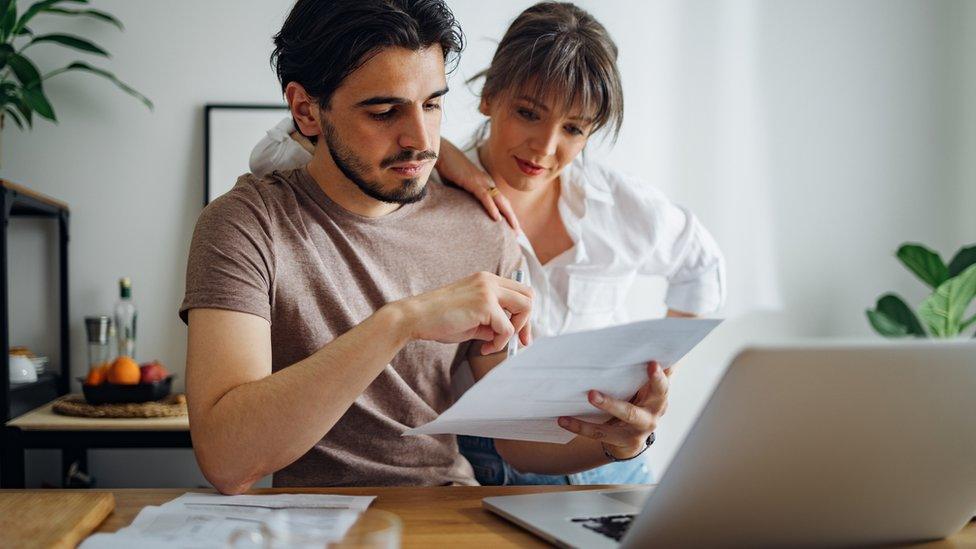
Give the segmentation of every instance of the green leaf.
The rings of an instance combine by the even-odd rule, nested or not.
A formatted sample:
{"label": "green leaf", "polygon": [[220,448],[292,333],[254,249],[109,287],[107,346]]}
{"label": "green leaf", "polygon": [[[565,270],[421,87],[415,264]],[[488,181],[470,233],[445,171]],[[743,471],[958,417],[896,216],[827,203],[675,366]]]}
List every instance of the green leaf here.
{"label": "green leaf", "polygon": [[5,104],[15,102],[18,97],[18,93],[19,85],[12,81],[2,81],[0,84],[0,98]]}
{"label": "green leaf", "polygon": [[900,247],[896,254],[903,264],[908,268],[920,279],[932,288],[935,289],[949,278],[948,270],[940,256],[935,252],[920,244],[905,244]]}
{"label": "green leaf", "polygon": [[33,31],[29,28],[25,27],[18,32],[18,36],[28,35],[30,36],[34,36],[34,35]]}
{"label": "green leaf", "polygon": [[21,94],[21,87],[17,84],[11,81],[4,81],[0,83],[0,95],[8,106],[12,105],[20,114],[23,120],[27,121],[27,125],[32,127],[33,110],[27,104]]}
{"label": "green leaf", "polygon": [[4,110],[4,114],[8,116],[15,122],[19,129],[24,130],[24,123],[19,116],[14,108],[8,107]]}
{"label": "green leaf", "polygon": [[32,18],[46,8],[51,6],[57,2],[57,0],[43,0],[30,6],[18,20],[15,16],[15,22],[7,34],[8,36],[17,34]]}
{"label": "green leaf", "polygon": [[28,126],[32,128],[33,110],[28,106],[21,93],[21,87],[17,84],[11,81],[4,81],[0,83],[0,93],[8,105],[12,105],[20,114],[23,120],[26,121]]}
{"label": "green leaf", "polygon": [[948,267],[949,277],[955,277],[971,265],[976,264],[976,246],[961,248],[952,259]]}
{"label": "green leaf", "polygon": [[42,0],[30,6],[16,22],[11,31],[8,35],[16,35],[37,14],[47,10],[59,3],[68,2],[87,4],[89,0]]}
{"label": "green leaf", "polygon": [[974,314],[971,318],[961,324],[960,331],[964,331],[974,324],[976,324],[976,314]]}
{"label": "green leaf", "polygon": [[107,57],[111,56],[107,51],[88,40],[75,36],[63,34],[45,34],[34,38],[23,48],[25,49],[30,46],[38,43],[51,42],[83,51]]}
{"label": "green leaf", "polygon": [[14,53],[13,47],[9,44],[0,44],[0,69],[6,68],[8,61],[9,57]]}
{"label": "green leaf", "polygon": [[39,115],[52,121],[57,122],[53,108],[44,94],[42,90],[38,87],[25,87],[22,92],[25,103]]}
{"label": "green leaf", "polygon": [[46,13],[74,16],[85,16],[97,19],[114,25],[120,30],[125,30],[122,22],[110,14],[99,10],[90,9],[78,10],[80,9],[58,8],[48,8]]}
{"label": "green leaf", "polygon": [[33,128],[33,111],[26,102],[23,97],[18,95],[14,99],[14,103],[17,109],[21,114],[27,123],[28,127]]}
{"label": "green leaf", "polygon": [[885,314],[874,310],[867,310],[866,313],[871,324],[880,335],[890,338],[897,338],[906,336],[908,332],[907,328]]}
{"label": "green leaf", "polygon": [[891,319],[895,321],[906,329],[906,333],[918,337],[926,337],[927,335],[924,329],[915,314],[902,298],[894,294],[889,293],[878,299],[876,305],[876,310]]}
{"label": "green leaf", "polygon": [[17,21],[17,16],[16,1],[9,1],[0,13],[0,38],[4,42],[6,42]]}
{"label": "green leaf", "polygon": [[41,84],[41,78],[36,66],[30,60],[19,54],[15,53],[8,56],[8,62],[10,67],[21,83],[25,88]]}
{"label": "green leaf", "polygon": [[95,67],[82,62],[74,62],[63,68],[52,72],[45,76],[45,79],[61,73],[73,70],[80,70],[99,75],[109,80],[125,92],[138,99],[151,110],[154,108],[152,101],[120,80],[111,73],[103,69]]}
{"label": "green leaf", "polygon": [[962,317],[972,300],[976,295],[976,265],[972,265],[959,275],[950,279],[939,286],[934,293],[924,300],[919,309],[919,314],[928,326],[931,333],[938,337],[955,337],[960,333]]}

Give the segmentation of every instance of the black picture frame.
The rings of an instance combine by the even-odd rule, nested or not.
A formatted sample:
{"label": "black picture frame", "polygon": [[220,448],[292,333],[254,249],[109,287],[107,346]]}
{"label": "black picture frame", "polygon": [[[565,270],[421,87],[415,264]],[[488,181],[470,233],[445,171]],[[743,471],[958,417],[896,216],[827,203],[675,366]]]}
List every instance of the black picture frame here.
{"label": "black picture frame", "polygon": [[[236,113],[245,119],[248,113],[260,114],[260,119],[265,121],[268,111],[281,111],[282,118],[288,114],[288,108],[286,104],[257,104],[209,103],[204,105],[204,182],[203,203],[204,207],[218,195],[212,195],[212,191],[218,190],[217,182],[212,181],[212,168],[223,159],[214,158],[215,150],[212,140],[220,138],[217,128],[217,117],[230,113]],[[245,166],[249,157],[250,149],[240,151]],[[251,146],[258,141],[263,134],[257,132]],[[266,122],[259,128],[264,131],[270,129]]]}

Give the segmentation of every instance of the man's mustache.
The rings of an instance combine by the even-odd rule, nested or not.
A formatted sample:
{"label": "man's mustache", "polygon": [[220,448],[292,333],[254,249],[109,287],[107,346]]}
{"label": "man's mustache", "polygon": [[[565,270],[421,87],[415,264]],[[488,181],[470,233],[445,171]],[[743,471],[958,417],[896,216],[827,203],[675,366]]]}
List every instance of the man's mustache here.
{"label": "man's mustache", "polygon": [[435,160],[439,157],[436,152],[429,150],[419,152],[408,150],[404,150],[391,157],[382,160],[380,164],[380,168],[386,168],[394,164],[414,161]]}

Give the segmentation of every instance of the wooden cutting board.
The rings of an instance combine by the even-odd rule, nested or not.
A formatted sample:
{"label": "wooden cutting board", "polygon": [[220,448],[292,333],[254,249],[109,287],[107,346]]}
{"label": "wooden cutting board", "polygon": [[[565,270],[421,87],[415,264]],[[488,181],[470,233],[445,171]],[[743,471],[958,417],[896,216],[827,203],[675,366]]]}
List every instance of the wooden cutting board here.
{"label": "wooden cutting board", "polygon": [[4,548],[41,547],[73,548],[92,532],[115,508],[115,499],[112,493],[71,490],[50,490],[36,491],[0,491],[0,543]]}

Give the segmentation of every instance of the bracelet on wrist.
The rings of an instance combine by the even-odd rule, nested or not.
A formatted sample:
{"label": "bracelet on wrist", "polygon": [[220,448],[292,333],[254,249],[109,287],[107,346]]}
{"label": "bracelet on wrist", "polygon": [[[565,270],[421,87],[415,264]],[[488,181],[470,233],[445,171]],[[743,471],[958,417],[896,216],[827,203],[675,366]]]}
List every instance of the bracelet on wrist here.
{"label": "bracelet on wrist", "polygon": [[605,456],[613,462],[619,462],[628,461],[636,458],[643,454],[655,441],[656,437],[654,432],[652,432],[645,441],[644,447],[636,454],[627,458],[619,458],[613,455],[608,449],[605,443],[601,443],[603,450]]}

